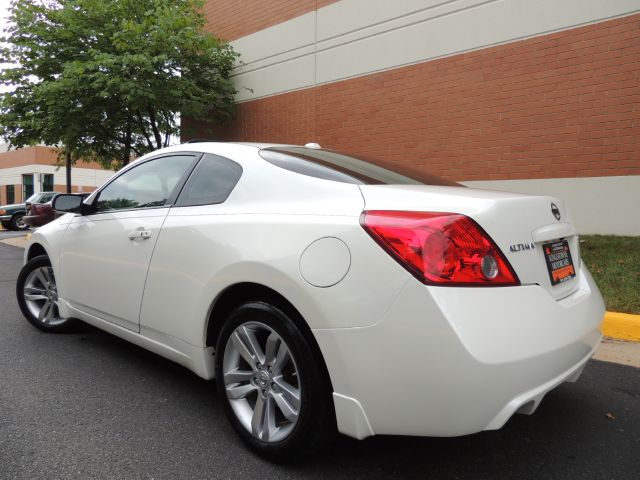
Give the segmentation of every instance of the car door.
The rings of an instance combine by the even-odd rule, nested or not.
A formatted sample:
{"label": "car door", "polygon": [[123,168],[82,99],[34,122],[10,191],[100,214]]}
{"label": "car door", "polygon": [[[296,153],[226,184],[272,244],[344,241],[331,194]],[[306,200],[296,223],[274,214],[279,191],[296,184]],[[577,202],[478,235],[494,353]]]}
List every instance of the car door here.
{"label": "car door", "polygon": [[94,196],[88,214],[75,216],[68,228],[63,239],[59,260],[60,294],[74,310],[105,320],[134,331],[139,331],[139,313],[149,264],[163,222],[180,189],[200,155],[186,153],[160,156],[135,165],[113,179]]}
{"label": "car door", "polygon": [[[202,323],[206,317],[198,309],[203,304],[202,297],[207,295],[204,288],[212,272],[208,270],[212,258],[223,259],[233,251],[233,245],[225,245],[223,231],[228,230],[226,218],[230,212],[225,202],[242,176],[242,166],[231,160],[214,154],[205,154],[193,171],[166,219],[150,265],[140,317],[142,332],[161,332],[172,338],[180,339],[195,345],[202,341]],[[166,301],[167,292],[171,292],[173,301]]]}

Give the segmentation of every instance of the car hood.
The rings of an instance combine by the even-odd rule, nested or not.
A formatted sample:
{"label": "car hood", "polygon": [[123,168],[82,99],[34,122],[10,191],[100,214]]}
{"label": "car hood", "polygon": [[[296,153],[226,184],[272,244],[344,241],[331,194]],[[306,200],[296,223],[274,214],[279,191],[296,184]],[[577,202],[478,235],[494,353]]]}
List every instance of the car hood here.
{"label": "car hood", "polygon": [[25,204],[12,204],[8,205],[0,206],[0,209],[7,210],[7,211],[12,210],[24,209],[25,207],[26,209]]}

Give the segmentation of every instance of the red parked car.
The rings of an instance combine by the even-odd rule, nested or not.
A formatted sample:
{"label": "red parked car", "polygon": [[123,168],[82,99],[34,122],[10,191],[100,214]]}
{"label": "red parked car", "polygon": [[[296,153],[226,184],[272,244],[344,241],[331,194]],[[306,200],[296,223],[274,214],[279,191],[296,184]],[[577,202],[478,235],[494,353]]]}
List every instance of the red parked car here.
{"label": "red parked car", "polygon": [[[26,203],[26,209],[27,213],[23,218],[24,223],[34,228],[42,226],[52,221],[61,215],[54,211],[52,207],[52,202],[54,197],[45,203]],[[84,199],[90,195],[90,193],[77,194]]]}

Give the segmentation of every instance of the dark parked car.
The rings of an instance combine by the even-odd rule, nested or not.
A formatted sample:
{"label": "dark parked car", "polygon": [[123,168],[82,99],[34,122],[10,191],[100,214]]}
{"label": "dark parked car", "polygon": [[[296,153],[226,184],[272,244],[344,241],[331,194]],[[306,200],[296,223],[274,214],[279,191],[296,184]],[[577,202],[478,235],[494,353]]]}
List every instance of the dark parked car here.
{"label": "dark parked car", "polygon": [[[55,196],[48,201],[40,203],[26,203],[27,213],[23,219],[24,223],[34,228],[42,226],[54,220],[61,215],[61,214],[54,211],[52,207],[52,201]],[[84,199],[90,195],[90,193],[77,194]]]}
{"label": "dark parked car", "polygon": [[25,203],[0,206],[0,222],[5,229],[10,230],[25,230],[30,227],[24,221],[27,209],[27,204],[40,203],[48,202],[59,193],[55,192],[39,192],[29,197]]}

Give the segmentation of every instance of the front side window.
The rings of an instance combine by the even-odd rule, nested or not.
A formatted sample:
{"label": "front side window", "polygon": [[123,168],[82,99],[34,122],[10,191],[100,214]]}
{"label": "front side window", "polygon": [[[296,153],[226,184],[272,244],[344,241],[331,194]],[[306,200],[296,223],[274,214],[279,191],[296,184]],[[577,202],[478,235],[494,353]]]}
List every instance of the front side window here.
{"label": "front side window", "polygon": [[194,206],[223,203],[227,198],[237,183],[242,173],[242,168],[236,163],[226,158],[210,154],[205,154],[198,164],[189,178],[176,202],[176,206]]}
{"label": "front side window", "polygon": [[148,208],[165,206],[181,178],[185,175],[195,158],[191,155],[176,155],[162,157],[148,161],[125,172],[110,183],[100,192],[94,205],[97,212],[102,212],[138,208]]}

